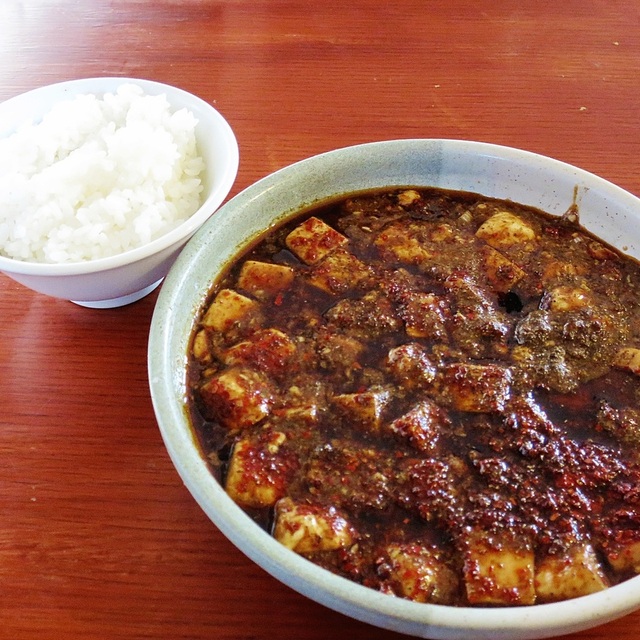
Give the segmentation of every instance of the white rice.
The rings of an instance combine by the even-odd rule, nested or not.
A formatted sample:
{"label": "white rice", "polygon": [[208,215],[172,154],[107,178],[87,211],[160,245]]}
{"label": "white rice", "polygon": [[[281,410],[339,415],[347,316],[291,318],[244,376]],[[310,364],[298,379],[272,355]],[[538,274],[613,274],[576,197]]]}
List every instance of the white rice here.
{"label": "white rice", "polygon": [[137,85],[123,84],[114,92],[99,96],[87,94],[56,104],[40,123],[25,125],[8,137],[0,139],[0,254],[21,261],[56,263],[78,262],[111,256],[146,244],[179,225],[196,211],[201,203],[203,160],[198,154],[195,135],[196,118],[187,108],[172,112],[165,95],[148,96]]}

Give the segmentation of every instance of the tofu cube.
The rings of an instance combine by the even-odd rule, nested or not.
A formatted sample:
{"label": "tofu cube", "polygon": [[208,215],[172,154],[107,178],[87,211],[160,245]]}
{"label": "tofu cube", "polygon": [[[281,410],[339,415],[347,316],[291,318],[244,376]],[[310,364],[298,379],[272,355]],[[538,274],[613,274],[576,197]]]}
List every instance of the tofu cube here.
{"label": "tofu cube", "polygon": [[546,263],[541,279],[542,284],[545,286],[559,279],[565,279],[568,277],[573,277],[584,274],[586,270],[584,266],[580,266],[575,264],[557,260],[551,260]]}
{"label": "tofu cube", "polygon": [[507,533],[502,537],[474,530],[470,535],[465,546],[463,572],[468,602],[473,605],[496,605],[513,606],[534,604],[536,600],[536,593],[534,585],[534,568],[535,558],[532,546],[525,541],[512,539]]}
{"label": "tofu cube", "polygon": [[[318,405],[313,403],[309,403],[296,406],[295,405],[274,409],[272,415],[277,424],[284,425],[288,424],[305,425],[312,427],[318,423],[320,412]],[[295,395],[296,389],[289,389],[289,395]]]}
{"label": "tofu cube", "polygon": [[454,599],[458,589],[458,579],[455,573],[444,563],[435,549],[429,548],[416,543],[393,544],[386,547],[387,565],[389,573],[389,581],[394,593],[400,596],[416,602],[429,602],[439,604],[450,604]]}
{"label": "tofu cube", "polygon": [[289,266],[250,260],[248,260],[243,266],[238,277],[237,286],[241,289],[251,294],[261,300],[267,300],[273,298],[291,286],[295,276],[294,270]]}
{"label": "tofu cube", "polygon": [[320,365],[327,370],[337,370],[345,372],[355,368],[356,369],[360,368],[359,360],[365,349],[364,345],[360,341],[353,337],[344,334],[327,332],[317,342],[317,353]]}
{"label": "tofu cube", "polygon": [[371,274],[367,266],[346,250],[338,249],[314,265],[308,276],[308,281],[316,287],[331,294],[339,294],[344,293],[352,289]]}
{"label": "tofu cube", "polygon": [[212,360],[212,355],[209,346],[206,329],[201,329],[195,333],[192,345],[192,352],[195,358],[202,364],[209,364]]}
{"label": "tofu cube", "polygon": [[488,246],[483,248],[482,254],[486,276],[494,291],[501,293],[505,293],[511,290],[526,274],[520,267],[494,248]]}
{"label": "tofu cube", "polygon": [[636,375],[640,375],[640,349],[630,347],[626,347],[619,350],[614,358],[613,365],[617,368],[628,371]]}
{"label": "tofu cube", "polygon": [[557,312],[567,312],[578,311],[593,305],[593,301],[591,291],[585,286],[578,287],[560,286],[551,290],[545,294],[541,303],[541,308]]}
{"label": "tofu cube", "polygon": [[284,433],[277,431],[266,431],[258,437],[240,438],[233,447],[225,482],[225,489],[229,496],[240,506],[255,508],[271,507],[285,494],[289,479],[289,465],[286,458],[280,459],[280,449],[287,439]]}
{"label": "tofu cube", "polygon": [[402,206],[408,206],[420,200],[420,193],[413,189],[407,189],[407,190],[400,192],[397,197],[398,203]]}
{"label": "tofu cube", "polygon": [[357,540],[356,532],[346,519],[333,507],[327,507],[305,504],[296,504],[289,498],[285,497],[277,502],[275,509],[275,520],[273,532],[274,538],[289,549],[301,554],[323,551],[333,551],[350,547]]}
{"label": "tofu cube", "polygon": [[509,369],[498,365],[487,365],[464,363],[454,363],[443,366],[437,384],[438,398],[443,404],[456,410],[474,413],[489,413],[502,411],[511,395],[511,383],[512,377]]}
{"label": "tofu cube", "polygon": [[577,545],[565,554],[558,554],[548,555],[541,560],[536,569],[535,584],[538,600],[542,602],[551,602],[574,598],[606,589],[609,585],[600,563],[592,546],[586,543]]}
{"label": "tofu cube", "polygon": [[384,410],[392,398],[389,391],[385,389],[371,389],[363,392],[337,395],[333,397],[333,402],[345,416],[365,431],[375,432],[379,431],[382,423]]}
{"label": "tofu cube", "polygon": [[202,321],[203,325],[211,328],[217,331],[224,332],[228,331],[236,324],[258,313],[259,309],[259,303],[252,299],[242,295],[231,289],[222,289],[218,293],[213,301],[210,305]]}
{"label": "tofu cube", "polygon": [[446,223],[432,223],[426,228],[428,240],[433,243],[454,242],[459,243],[464,241],[461,236],[458,236],[455,232],[452,226]]}
{"label": "tofu cube", "polygon": [[410,292],[403,303],[402,316],[405,323],[406,332],[410,337],[446,341],[448,337],[445,321],[450,314],[450,310],[444,297],[425,292]]}
{"label": "tofu cube", "polygon": [[640,541],[636,541],[623,544],[617,545],[607,551],[607,559],[612,568],[617,572],[622,573],[627,573],[632,572],[640,575]]}
{"label": "tofu cube", "polygon": [[303,262],[310,265],[317,263],[338,247],[348,243],[348,239],[323,221],[312,216],[293,230],[286,238],[285,242],[288,248]]}
{"label": "tofu cube", "polygon": [[619,259],[619,254],[614,250],[609,248],[603,244],[599,242],[594,240],[589,243],[587,248],[589,253],[594,259],[599,260],[611,260],[615,261]]}
{"label": "tofu cube", "polygon": [[277,329],[270,328],[257,331],[246,340],[238,343],[221,353],[220,358],[227,366],[242,365],[247,365],[270,375],[280,374],[286,370],[296,353],[295,343],[284,333]]}
{"label": "tofu cube", "polygon": [[409,441],[411,445],[421,452],[428,454],[433,454],[437,446],[441,429],[447,422],[447,418],[443,410],[431,400],[425,399],[414,406],[410,411],[391,422],[388,427],[395,436]]}
{"label": "tofu cube", "polygon": [[257,423],[268,416],[274,400],[274,394],[269,380],[262,374],[248,368],[234,367],[223,371],[204,382],[200,389],[201,397],[212,416],[229,429],[234,430],[242,429]]}
{"label": "tofu cube", "polygon": [[410,235],[410,230],[403,225],[390,225],[379,234],[374,243],[381,252],[383,256],[389,256],[402,263],[417,265],[427,262],[433,259],[434,255],[432,251],[428,249],[416,238]]}
{"label": "tofu cube", "polygon": [[504,211],[500,211],[489,218],[476,230],[476,236],[481,239],[494,248],[505,248],[524,243],[536,240],[536,233],[534,229],[518,216],[510,212]]}
{"label": "tofu cube", "polygon": [[434,381],[436,374],[436,368],[424,347],[418,343],[406,343],[390,350],[387,356],[387,366],[394,375],[398,381],[410,388],[427,386]]}

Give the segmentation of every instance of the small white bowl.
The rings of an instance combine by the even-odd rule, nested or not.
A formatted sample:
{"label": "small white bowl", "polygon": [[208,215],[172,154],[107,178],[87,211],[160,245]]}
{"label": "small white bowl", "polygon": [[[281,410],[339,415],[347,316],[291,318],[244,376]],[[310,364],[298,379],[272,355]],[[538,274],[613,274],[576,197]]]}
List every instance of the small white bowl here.
{"label": "small white bowl", "polygon": [[197,444],[185,410],[185,363],[194,317],[211,286],[232,259],[266,229],[282,221],[301,207],[332,196],[369,188],[414,185],[470,191],[534,206],[558,216],[577,203],[582,224],[610,243],[640,258],[640,199],[601,178],[561,162],[527,152],[483,143],[445,140],[400,140],[357,146],[323,154],[282,169],[249,187],[222,207],[185,248],[168,275],[157,302],[151,328],[148,356],[150,387],[158,423],[172,461],[192,495],[215,524],[248,557],[285,584],[316,601],[352,617],[383,628],[425,638],[457,640],[530,640],[577,632],[620,617],[640,607],[640,576],[603,591],[569,601],[525,607],[487,608],[461,608],[413,602],[374,591],[326,571],[284,547],[263,530],[232,501],[211,474]]}
{"label": "small white bowl", "polygon": [[239,156],[237,141],[229,124],[211,105],[198,97],[176,87],[148,80],[117,77],[104,77],[73,80],[46,86],[19,95],[0,104],[0,137],[8,136],[22,123],[31,120],[38,122],[56,103],[81,94],[102,94],[114,91],[123,84],[136,84],[148,95],[164,94],[173,110],[187,108],[197,118],[196,135],[199,153],[206,163],[201,206],[192,216],[170,232],[140,247],[109,257],[65,264],[53,264],[22,261],[0,256],[0,272],[31,289],[47,295],[73,301],[81,305],[94,308],[107,308],[125,305],[144,297],[159,285],[187,241],[216,210],[227,196],[237,175]]}

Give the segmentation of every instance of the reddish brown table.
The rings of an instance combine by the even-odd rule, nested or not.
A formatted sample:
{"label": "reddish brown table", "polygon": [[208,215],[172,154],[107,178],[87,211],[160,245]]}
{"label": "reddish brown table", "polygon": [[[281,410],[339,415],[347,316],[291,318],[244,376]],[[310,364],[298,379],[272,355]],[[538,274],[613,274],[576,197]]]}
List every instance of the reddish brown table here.
{"label": "reddish brown table", "polygon": [[[393,138],[442,137],[480,140],[520,147],[573,163],[640,195],[640,4],[635,0],[541,0],[529,3],[512,0],[364,0],[308,2],[304,0],[3,0],[0,9],[0,100],[44,84],[82,76],[107,75],[144,77],[180,86],[215,104],[235,129],[241,150],[241,166],[232,195],[270,172],[318,152],[357,143]],[[123,309],[95,311],[41,296],[0,275],[0,638],[167,639],[390,639],[396,636],[331,612],[278,583],[236,550],[204,516],[180,481],[165,452],[151,406],[146,373],[147,335],[157,293]],[[640,627],[640,613],[572,638],[636,640]]]}

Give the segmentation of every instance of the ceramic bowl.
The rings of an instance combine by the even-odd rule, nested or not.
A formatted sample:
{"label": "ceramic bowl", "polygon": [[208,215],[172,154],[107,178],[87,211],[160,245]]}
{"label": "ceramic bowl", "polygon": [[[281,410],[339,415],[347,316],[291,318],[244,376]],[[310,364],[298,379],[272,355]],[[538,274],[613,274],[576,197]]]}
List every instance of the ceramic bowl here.
{"label": "ceramic bowl", "polygon": [[192,235],[226,198],[236,177],[239,160],[238,146],[233,131],[225,119],[209,104],[198,97],[178,88],[154,81],[117,77],[103,77],[74,80],[41,87],[10,99],[0,104],[0,137],[9,136],[22,122],[37,122],[58,102],[82,94],[92,93],[98,95],[115,91],[121,84],[130,83],[139,85],[147,95],[164,94],[173,109],[188,108],[198,120],[196,135],[199,152],[205,163],[204,189],[200,208],[187,220],[173,230],[145,245],[111,257],[66,264],[50,264],[20,261],[0,256],[0,271],[18,282],[40,293],[73,301],[84,306],[99,308],[115,307],[130,303],[148,294],[161,282],[180,251]]}
{"label": "ceramic bowl", "polygon": [[190,492],[216,526],[250,558],[283,583],[323,605],[370,624],[418,637],[458,640],[500,639],[519,640],[549,637],[586,629],[622,616],[640,606],[640,576],[601,592],[564,602],[515,608],[460,608],[417,603],[376,592],[321,569],[276,542],[236,506],[212,476],[195,441],[184,406],[185,388],[185,358],[195,315],[211,286],[235,255],[268,228],[287,218],[301,207],[332,196],[374,187],[403,186],[431,186],[470,191],[538,207],[552,214],[561,214],[577,203],[582,224],[609,242],[640,258],[640,199],[600,178],[572,166],[527,152],[481,143],[444,140],[405,140],[374,143],[333,151],[289,166],[257,182],[223,206],[190,242],[172,268],[161,290],[152,322],[149,347],[149,372],[151,393],[159,426],[171,459]]}

